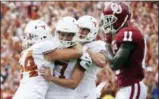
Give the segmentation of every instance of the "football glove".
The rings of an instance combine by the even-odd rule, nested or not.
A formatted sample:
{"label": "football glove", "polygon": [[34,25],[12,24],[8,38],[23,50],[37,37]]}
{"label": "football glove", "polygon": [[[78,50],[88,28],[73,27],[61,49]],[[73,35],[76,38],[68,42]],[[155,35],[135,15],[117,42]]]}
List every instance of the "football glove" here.
{"label": "football glove", "polygon": [[87,52],[84,52],[80,58],[80,64],[83,68],[87,70],[90,66],[92,63],[92,59],[91,58]]}

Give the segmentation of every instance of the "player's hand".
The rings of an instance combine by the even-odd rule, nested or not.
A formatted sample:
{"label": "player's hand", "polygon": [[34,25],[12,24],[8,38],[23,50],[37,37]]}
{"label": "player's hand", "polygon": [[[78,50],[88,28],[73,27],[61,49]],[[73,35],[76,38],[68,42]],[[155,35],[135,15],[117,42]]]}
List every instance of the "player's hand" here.
{"label": "player's hand", "polygon": [[106,45],[106,50],[101,50],[100,52],[104,55],[106,60],[109,62],[112,60],[113,56],[113,52],[110,44],[106,43],[105,47]]}
{"label": "player's hand", "polygon": [[51,78],[52,76],[51,71],[49,67],[43,67],[45,66],[41,67],[39,71],[40,71],[40,73],[44,78],[45,80],[49,82],[50,80],[51,82]]}
{"label": "player's hand", "polygon": [[87,70],[90,66],[92,64],[92,60],[88,53],[86,52],[84,52],[80,58],[81,62],[80,60],[80,65]]}

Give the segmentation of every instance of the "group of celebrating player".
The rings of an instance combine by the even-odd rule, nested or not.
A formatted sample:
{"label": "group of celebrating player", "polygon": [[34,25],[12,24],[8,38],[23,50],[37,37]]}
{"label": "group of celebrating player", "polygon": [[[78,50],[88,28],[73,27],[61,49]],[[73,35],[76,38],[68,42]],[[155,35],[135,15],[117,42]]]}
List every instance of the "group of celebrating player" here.
{"label": "group of celebrating player", "polygon": [[[97,99],[96,92],[96,75],[108,62],[111,69],[116,72],[117,78],[117,83],[120,89],[118,91],[116,95],[116,99],[146,99],[147,92],[146,87],[142,81],[143,77],[144,77],[142,65],[145,57],[145,43],[144,37],[140,31],[128,23],[131,17],[130,7],[125,2],[110,2],[105,8],[102,15],[100,21],[100,25],[94,17],[88,15],[82,16],[77,20],[75,18],[68,16],[61,18],[57,23],[55,32],[53,36],[51,35],[51,31],[48,25],[44,22],[40,20],[34,20],[29,22],[26,26],[24,32],[23,49],[19,62],[21,66],[21,78],[20,85],[18,89],[13,98],[14,99]],[[96,37],[99,31],[99,27],[104,33],[111,33],[113,36],[113,41],[110,45],[110,42],[105,42],[100,40],[96,40]]]}

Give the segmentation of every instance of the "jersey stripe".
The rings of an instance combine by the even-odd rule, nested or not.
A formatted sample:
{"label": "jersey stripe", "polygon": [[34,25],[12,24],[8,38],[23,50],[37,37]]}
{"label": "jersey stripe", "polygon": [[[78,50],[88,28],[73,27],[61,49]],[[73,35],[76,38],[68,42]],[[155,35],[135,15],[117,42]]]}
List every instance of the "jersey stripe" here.
{"label": "jersey stripe", "polygon": [[140,93],[140,83],[138,81],[137,85],[138,89],[137,91],[137,95],[135,99],[139,99]]}
{"label": "jersey stripe", "polygon": [[144,36],[144,57],[142,61],[142,67],[145,68],[145,61],[146,57],[147,47],[146,38]]}
{"label": "jersey stripe", "polygon": [[134,85],[135,84],[131,85],[131,93],[129,99],[133,99],[134,91]]}

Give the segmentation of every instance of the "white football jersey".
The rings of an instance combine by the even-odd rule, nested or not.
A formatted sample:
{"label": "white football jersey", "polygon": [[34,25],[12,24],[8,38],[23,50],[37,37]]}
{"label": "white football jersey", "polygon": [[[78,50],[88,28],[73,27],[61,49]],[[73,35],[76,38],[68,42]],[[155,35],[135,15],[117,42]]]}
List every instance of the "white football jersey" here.
{"label": "white football jersey", "polygon": [[[57,77],[61,78],[70,79],[74,68],[76,63],[77,59],[73,59],[69,61],[55,61],[55,67],[53,73],[54,76]],[[48,91],[46,95],[46,99],[74,99],[72,98],[75,91],[74,90],[69,88],[65,88],[53,83],[50,83],[50,85]]]}
{"label": "white football jersey", "polygon": [[[75,90],[76,90],[75,98],[78,99],[96,99],[95,93],[96,91],[96,77],[97,73],[102,69],[100,68],[94,64],[92,64],[87,71],[86,71],[82,80],[78,86]],[[95,41],[88,43],[87,43],[82,46],[88,47],[86,48],[91,48],[89,49],[93,52],[100,52],[102,50],[106,50],[105,44],[106,43],[100,40],[97,41]]]}
{"label": "white football jersey", "polygon": [[[49,85],[47,81],[40,75],[39,69],[43,66],[49,67],[52,71],[54,67],[54,63],[50,61],[45,60],[43,54],[47,52],[49,52],[55,50],[61,46],[59,42],[54,38],[53,39],[41,42],[33,45],[29,48],[23,51],[20,58],[19,62],[21,66],[22,70],[21,75],[22,73],[22,77],[20,85],[13,99],[44,99],[45,97],[45,95],[48,89],[48,85]],[[32,56],[28,57],[27,56],[29,53],[29,51],[32,51]]]}

